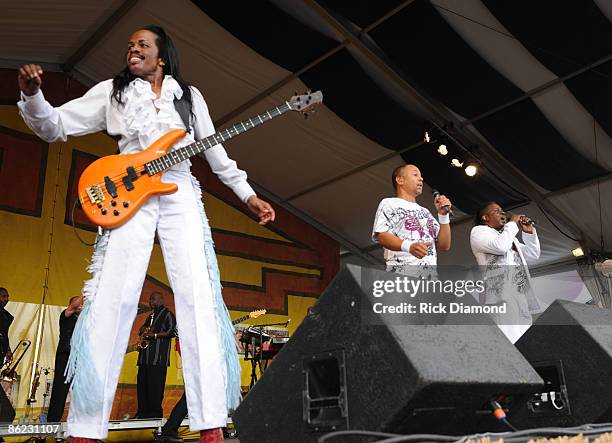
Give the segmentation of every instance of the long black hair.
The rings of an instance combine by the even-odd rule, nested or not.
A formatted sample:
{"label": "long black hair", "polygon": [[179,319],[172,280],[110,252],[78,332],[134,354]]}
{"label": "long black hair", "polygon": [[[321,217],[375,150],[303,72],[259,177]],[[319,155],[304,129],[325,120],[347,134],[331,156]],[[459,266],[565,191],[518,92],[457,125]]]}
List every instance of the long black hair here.
{"label": "long black hair", "polygon": [[483,217],[490,205],[496,204],[496,202],[490,201],[480,208],[476,213],[474,223],[475,226],[482,225],[486,224],[485,223],[482,218]]}
{"label": "long black hair", "polygon": [[[183,92],[182,100],[186,100],[189,106],[190,114],[193,115],[192,106],[193,101],[189,82],[184,80],[180,72],[178,58],[178,54],[172,40],[162,27],[155,25],[149,25],[140,29],[149,31],[157,35],[156,42],[159,52],[159,56],[164,62],[163,71],[164,75],[171,75],[179,84]],[[113,78],[113,84],[112,97],[116,100],[118,104],[123,104],[123,92],[128,85],[137,77],[132,74],[127,66]]]}

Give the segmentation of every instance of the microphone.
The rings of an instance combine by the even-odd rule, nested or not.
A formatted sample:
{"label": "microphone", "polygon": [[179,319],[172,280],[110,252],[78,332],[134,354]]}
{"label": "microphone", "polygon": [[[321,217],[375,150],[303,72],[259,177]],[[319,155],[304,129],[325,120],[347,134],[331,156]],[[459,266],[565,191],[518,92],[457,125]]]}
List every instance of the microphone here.
{"label": "microphone", "polygon": [[[454,214],[450,206],[448,205],[446,205],[442,207],[448,215],[454,216]],[[432,194],[434,198],[435,199],[441,195],[439,191],[436,189],[432,189]]]}
{"label": "microphone", "polygon": [[[522,216],[524,217],[520,217],[519,222],[520,224],[527,225],[536,225],[536,221],[526,216]],[[511,213],[506,213],[506,220],[509,221],[513,214]]]}
{"label": "microphone", "polygon": [[526,217],[521,217],[520,222],[521,224],[528,225],[534,225],[536,224],[535,220],[532,220],[531,218],[524,216]]}

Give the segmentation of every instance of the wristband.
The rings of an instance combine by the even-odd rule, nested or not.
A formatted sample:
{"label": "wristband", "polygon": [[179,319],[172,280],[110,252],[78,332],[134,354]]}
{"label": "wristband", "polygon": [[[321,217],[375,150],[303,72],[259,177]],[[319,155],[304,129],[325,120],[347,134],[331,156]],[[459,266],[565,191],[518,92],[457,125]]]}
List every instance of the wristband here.
{"label": "wristband", "polygon": [[449,224],[450,222],[450,218],[449,214],[443,214],[445,215],[439,214],[438,215],[438,220],[440,224]]}
{"label": "wristband", "polygon": [[404,252],[410,252],[410,247],[413,242],[408,240],[404,240],[401,245],[401,250]]}

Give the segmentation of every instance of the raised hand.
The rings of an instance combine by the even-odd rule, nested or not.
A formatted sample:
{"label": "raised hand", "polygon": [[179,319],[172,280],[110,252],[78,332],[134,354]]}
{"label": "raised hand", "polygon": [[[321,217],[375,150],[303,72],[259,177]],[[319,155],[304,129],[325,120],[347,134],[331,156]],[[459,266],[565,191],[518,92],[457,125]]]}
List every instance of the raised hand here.
{"label": "raised hand", "polygon": [[449,214],[448,213],[444,207],[447,206],[450,208],[452,207],[452,204],[450,200],[444,195],[439,195],[434,199],[434,204],[438,213],[438,214],[443,215]]}
{"label": "raised hand", "polygon": [[522,230],[522,231],[526,233],[531,234],[533,233],[534,225],[530,222],[527,221],[531,220],[526,216],[522,215],[519,220],[519,226]]}
{"label": "raised hand", "polygon": [[521,214],[516,214],[512,213],[510,217],[510,222],[514,222],[518,224],[520,227],[521,223],[520,222],[521,218],[525,217],[525,215]]}
{"label": "raised hand", "polygon": [[20,90],[26,95],[29,96],[36,94],[39,90],[42,83],[42,79],[43,71],[40,65],[32,64],[25,64],[20,67],[18,71],[18,82]]}

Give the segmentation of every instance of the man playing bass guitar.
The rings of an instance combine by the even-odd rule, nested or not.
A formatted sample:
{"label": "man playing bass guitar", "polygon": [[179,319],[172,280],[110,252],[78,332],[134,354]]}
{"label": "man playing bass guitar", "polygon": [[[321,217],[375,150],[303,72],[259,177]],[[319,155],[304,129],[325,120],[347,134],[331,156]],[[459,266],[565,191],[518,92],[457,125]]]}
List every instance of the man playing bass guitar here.
{"label": "man playing bass guitar", "polygon": [[[228,409],[234,409],[240,400],[238,359],[234,350],[233,329],[221,295],[220,278],[209,226],[202,202],[200,186],[191,173],[189,161],[184,161],[166,169],[161,176],[161,182],[178,184],[178,192],[149,198],[126,223],[99,236],[89,270],[92,276],[83,289],[86,300],[73,335],[68,374],[72,379],[72,399],[68,420],[68,433],[76,443],[105,438],[108,432],[108,422],[124,355],[157,231],[169,280],[174,292],[177,320],[182,341],[186,393],[192,431],[201,430],[201,441],[212,442],[223,441],[221,429],[226,423]],[[54,109],[46,100],[41,90],[43,71],[39,65],[22,65],[17,76],[22,98],[17,105],[26,123],[35,133],[48,142],[67,139],[68,135],[80,135],[102,131],[117,137],[121,154],[133,154],[142,151],[172,129],[184,129],[188,132],[174,147],[184,146],[215,132],[202,94],[181,77],[175,46],[164,30],[157,26],[148,26],[130,35],[125,56],[126,67],[113,78],[96,84],[83,96]],[[275,212],[268,203],[258,198],[246,179],[246,175],[228,156],[222,145],[218,144],[203,153],[213,171],[264,224],[275,219]],[[177,109],[176,102],[188,105],[187,125]]]}

